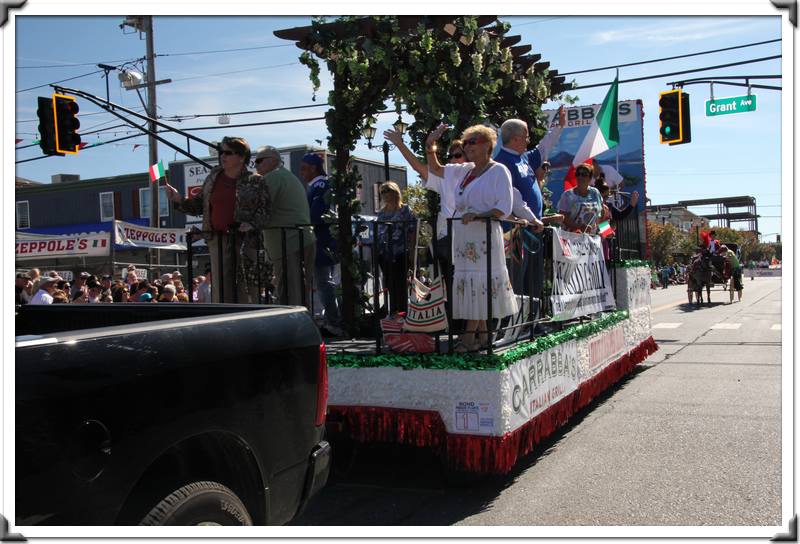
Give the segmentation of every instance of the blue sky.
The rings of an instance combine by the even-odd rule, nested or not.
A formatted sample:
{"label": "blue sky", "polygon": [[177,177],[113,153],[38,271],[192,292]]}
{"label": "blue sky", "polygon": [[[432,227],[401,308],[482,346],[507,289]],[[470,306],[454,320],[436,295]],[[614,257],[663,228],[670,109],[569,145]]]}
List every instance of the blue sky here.
{"label": "blue sky", "polygon": [[[768,241],[781,231],[781,138],[780,91],[758,90],[758,111],[751,113],[706,118],[703,105],[709,97],[709,85],[686,86],[692,101],[692,143],[676,147],[658,144],[658,93],[668,89],[667,82],[683,78],[781,73],[781,59],[753,64],[620,85],[619,99],[642,99],[644,106],[644,146],[648,196],[655,205],[689,199],[744,195],[755,195],[760,215],[759,228]],[[156,17],[154,21],[156,54],[156,78],[171,78],[174,82],[157,87],[160,116],[210,114],[314,104],[307,69],[296,61],[300,51],[291,43],[275,38],[272,30],[308,24],[309,17]],[[777,11],[774,17],[575,17],[553,16],[500,17],[512,24],[511,34],[516,34],[561,73],[703,51],[781,38],[781,21]],[[25,17],[23,12],[16,17],[17,138],[24,139],[17,148],[29,145],[36,135],[36,96],[49,96],[49,87],[20,92],[26,88],[94,72],[98,62],[116,65],[145,55],[145,43],[132,29],[120,30],[121,17]],[[17,165],[17,176],[47,183],[54,173],[80,174],[83,179],[145,171],[148,166],[147,137],[141,137],[80,152],[77,157],[53,157]],[[310,144],[327,136],[323,120],[256,127],[231,128],[195,133],[204,139],[217,140],[226,135],[241,135],[254,146],[265,144],[280,146]],[[620,69],[621,80],[734,62],[780,54],[780,42],[743,49]],[[89,144],[122,136],[129,128],[108,128],[118,124],[109,114],[88,115],[101,110],[81,100],[81,131],[109,129],[85,139]],[[231,117],[231,124],[322,117],[325,107]],[[101,72],[61,83],[104,97],[106,92]],[[109,99],[130,108],[142,108],[135,92],[123,90],[112,73]],[[601,103],[608,87],[572,91],[580,105]],[[571,76],[580,85],[613,81],[614,69]],[[216,116],[175,123],[180,128],[218,125]],[[715,85],[714,97],[745,95],[745,88]],[[356,154],[382,162],[382,154],[359,142]],[[17,161],[42,155],[38,146],[17,150]],[[331,83],[324,70],[317,103],[324,102]],[[394,114],[379,117],[378,135],[395,120]],[[176,152],[159,145],[159,156],[166,162],[173,160]],[[235,52],[207,53],[203,51],[260,48]],[[400,153],[392,152],[390,161],[402,165]],[[713,213],[713,208],[696,208],[695,212]],[[780,79],[760,82],[780,86]],[[170,139],[185,146],[184,137]],[[204,154],[195,143],[192,152]]]}

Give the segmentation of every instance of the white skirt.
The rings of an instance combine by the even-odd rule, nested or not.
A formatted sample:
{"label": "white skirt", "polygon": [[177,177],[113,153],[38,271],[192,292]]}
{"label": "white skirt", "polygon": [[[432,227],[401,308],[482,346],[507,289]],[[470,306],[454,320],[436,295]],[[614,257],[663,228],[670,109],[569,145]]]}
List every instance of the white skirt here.
{"label": "white skirt", "polygon": [[[488,320],[488,301],[486,223],[480,219],[465,225],[459,221],[453,221],[453,263],[454,267],[453,290],[453,315],[454,319],[479,320]],[[491,229],[491,284],[492,318],[502,318],[518,311],[518,304],[513,292],[506,265],[501,224],[493,221]]]}

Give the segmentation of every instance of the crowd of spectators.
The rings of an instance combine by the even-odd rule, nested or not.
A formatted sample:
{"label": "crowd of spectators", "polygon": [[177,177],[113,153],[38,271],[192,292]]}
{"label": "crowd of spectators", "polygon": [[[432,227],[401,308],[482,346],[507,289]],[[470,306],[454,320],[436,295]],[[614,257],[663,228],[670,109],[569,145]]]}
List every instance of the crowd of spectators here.
{"label": "crowd of spectators", "polygon": [[195,302],[211,302],[211,273],[208,269],[205,274],[192,279],[192,289],[187,289],[183,282],[182,275],[179,271],[164,274],[152,281],[137,278],[134,265],[129,265],[124,278],[115,278],[111,275],[94,275],[84,271],[78,274],[72,283],[63,279],[53,270],[42,277],[39,270],[35,268],[27,272],[17,272],[15,280],[15,301],[16,305],[69,303],[76,304],[145,302],[150,303],[177,302],[190,302],[190,290]]}

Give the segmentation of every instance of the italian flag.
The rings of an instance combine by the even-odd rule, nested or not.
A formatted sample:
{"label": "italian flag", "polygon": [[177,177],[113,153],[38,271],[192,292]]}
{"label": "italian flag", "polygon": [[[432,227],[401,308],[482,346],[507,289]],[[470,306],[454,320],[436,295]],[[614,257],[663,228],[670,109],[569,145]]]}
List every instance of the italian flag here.
{"label": "italian flag", "polygon": [[598,225],[598,233],[604,238],[605,238],[614,234],[614,229],[610,225],[609,221],[606,220]]}
{"label": "italian flag", "polygon": [[149,170],[151,182],[155,183],[161,178],[165,177],[165,170],[160,160],[159,162],[151,166]]}
{"label": "italian flag", "polygon": [[576,185],[574,174],[574,169],[579,165],[607,150],[616,146],[619,142],[618,116],[617,112],[618,92],[618,77],[616,77],[593,121],[586,136],[575,155],[569,171],[564,181],[564,191]]}

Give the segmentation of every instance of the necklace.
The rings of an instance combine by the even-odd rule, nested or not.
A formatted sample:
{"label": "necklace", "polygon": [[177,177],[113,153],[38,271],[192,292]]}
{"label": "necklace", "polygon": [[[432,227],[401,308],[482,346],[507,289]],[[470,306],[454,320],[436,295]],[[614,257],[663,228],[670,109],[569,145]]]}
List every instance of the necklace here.
{"label": "necklace", "polygon": [[490,160],[480,171],[476,173],[475,169],[471,170],[468,174],[462,181],[459,186],[459,196],[463,195],[464,192],[470,183],[479,177],[492,165],[494,161]]}

